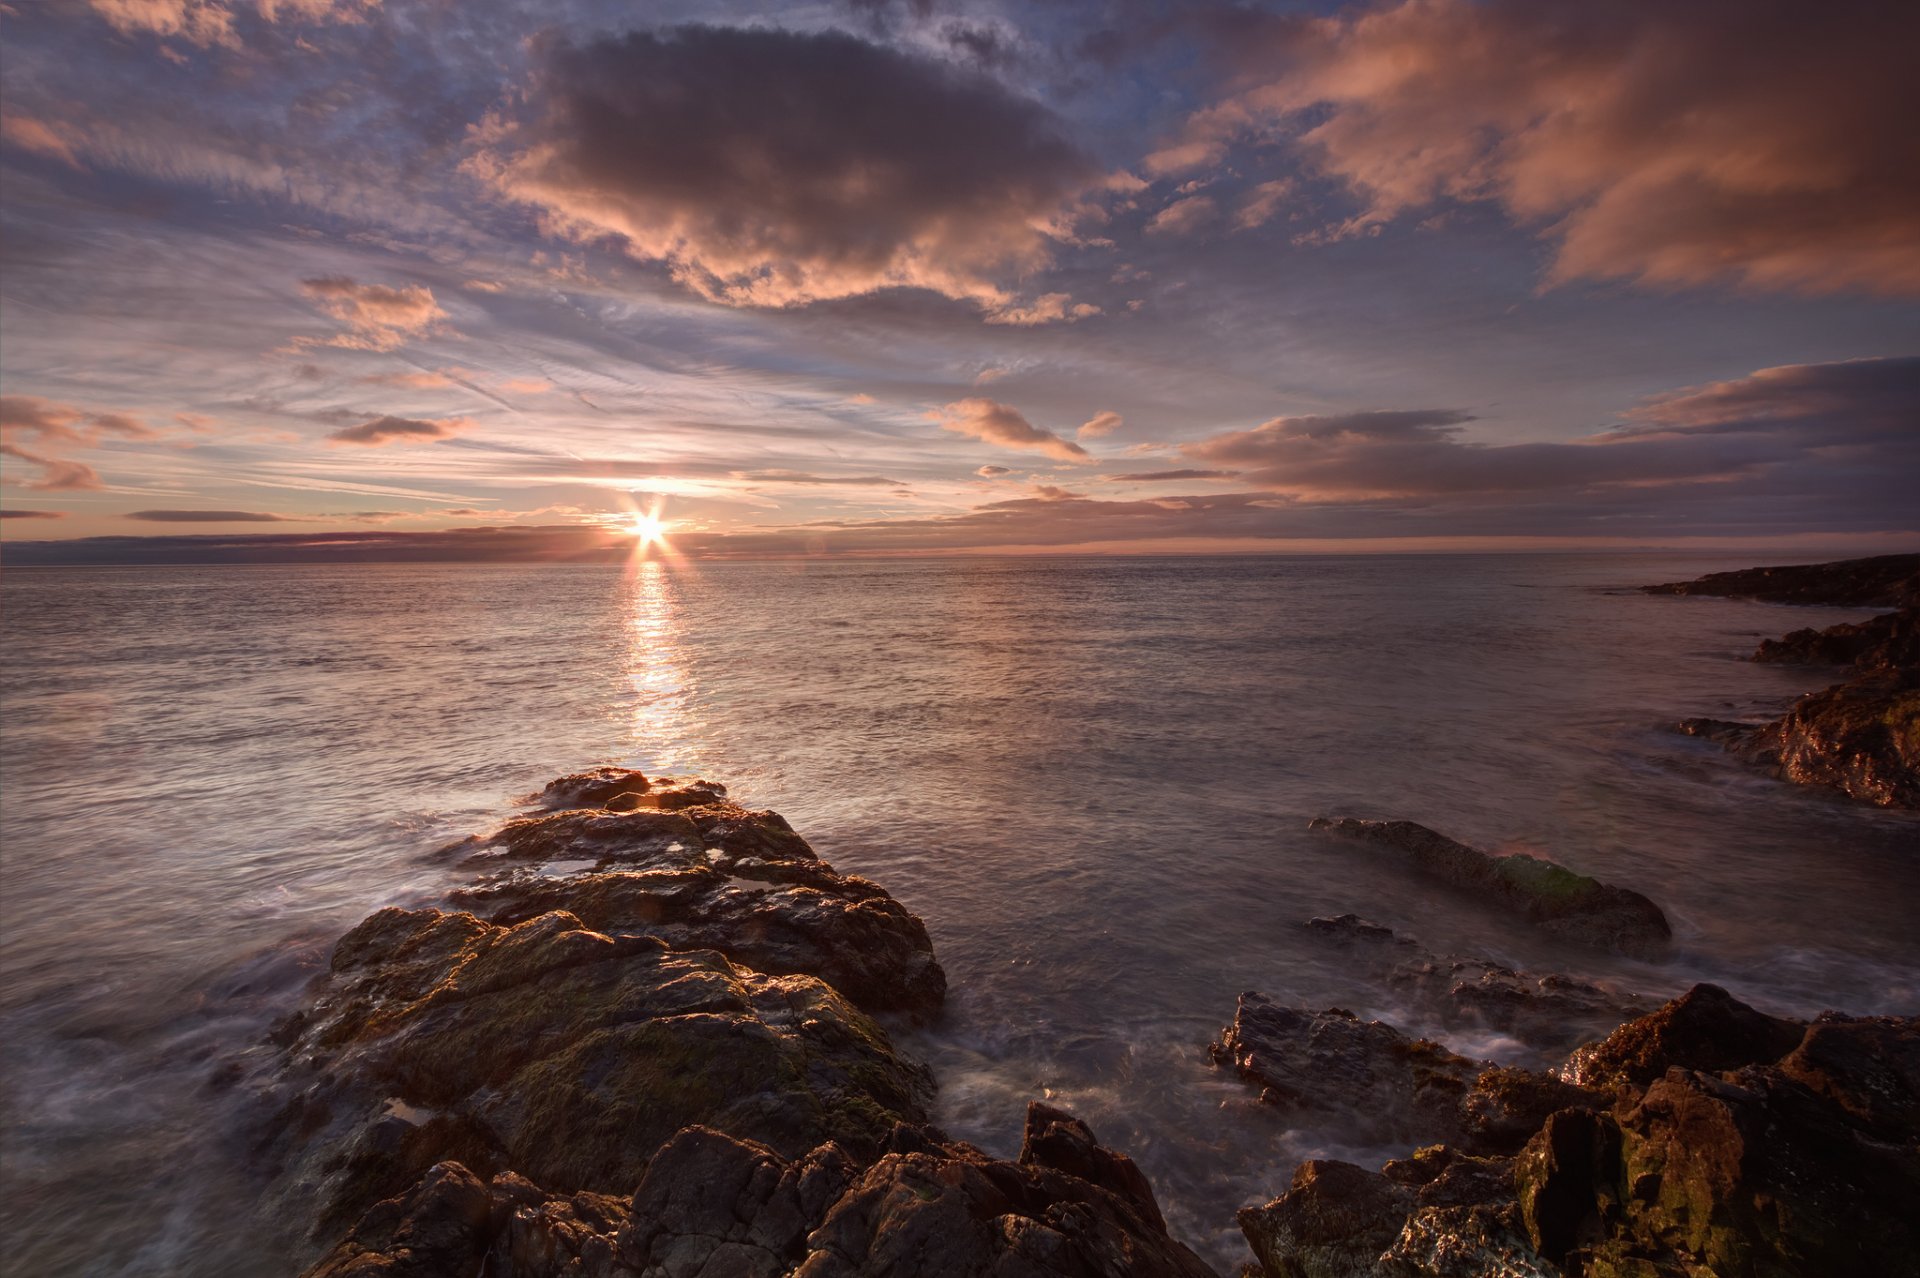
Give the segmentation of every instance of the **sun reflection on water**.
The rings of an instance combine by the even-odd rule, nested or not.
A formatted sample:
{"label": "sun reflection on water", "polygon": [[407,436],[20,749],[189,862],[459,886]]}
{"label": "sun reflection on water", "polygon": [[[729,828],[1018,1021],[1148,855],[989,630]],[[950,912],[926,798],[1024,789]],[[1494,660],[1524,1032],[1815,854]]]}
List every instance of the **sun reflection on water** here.
{"label": "sun reflection on water", "polygon": [[698,771],[701,727],[692,712],[694,685],[686,658],[686,640],[681,601],[673,568],[663,559],[649,558],[633,561],[626,575],[628,628],[627,671],[634,693],[631,731],[634,754],[652,768],[673,772]]}

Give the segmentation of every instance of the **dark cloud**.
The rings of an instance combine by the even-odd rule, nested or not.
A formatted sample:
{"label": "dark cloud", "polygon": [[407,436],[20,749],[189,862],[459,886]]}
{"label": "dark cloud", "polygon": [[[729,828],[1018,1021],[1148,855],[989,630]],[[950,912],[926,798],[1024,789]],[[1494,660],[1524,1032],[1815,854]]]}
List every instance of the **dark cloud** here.
{"label": "dark cloud", "polygon": [[471,421],[464,418],[434,419],[412,419],[387,415],[332,432],[326,438],[333,444],[374,447],[396,444],[430,443],[448,439],[471,427]]}
{"label": "dark cloud", "polygon": [[485,126],[469,169],[542,213],[550,229],[582,238],[616,236],[637,257],[665,262],[679,282],[712,300],[734,305],[785,306],[897,287],[926,288],[1000,312],[1019,309],[1007,282],[1046,263],[1067,203],[1095,177],[1095,168],[1048,109],[976,74],[841,33],[693,26],[550,46],[526,91]]}
{"label": "dark cloud", "polygon": [[1011,468],[994,465],[984,465],[976,469],[975,474],[984,478],[994,478],[1012,473]]}
{"label": "dark cloud", "polygon": [[1656,397],[1632,412],[1618,429],[1575,441],[1487,444],[1462,438],[1468,413],[1439,409],[1275,418],[1253,429],[1220,435],[1181,448],[1185,456],[1245,467],[1244,480],[1304,502],[1408,502],[1455,506],[1555,493],[1573,509],[1645,504],[1622,496],[1628,490],[1665,503],[1681,516],[1745,498],[1772,495],[1782,517],[1825,503],[1894,528],[1915,522],[1913,495],[1920,487],[1920,359],[1890,359],[1767,368],[1747,377]]}
{"label": "dark cloud", "polygon": [[902,481],[879,476],[829,476],[789,470],[767,470],[734,472],[732,477],[745,481],[761,483],[830,486],[898,487]]}
{"label": "dark cloud", "polygon": [[1444,200],[1490,200],[1557,241],[1550,279],[1627,278],[1667,287],[1730,280],[1765,289],[1920,295],[1920,130],[1920,78],[1896,51],[1920,48],[1920,6],[1864,0],[1812,7],[1797,0],[1621,0],[1404,0],[1323,19],[1268,22],[1243,48],[1235,90],[1192,118],[1185,132],[1147,160],[1149,171],[1168,174],[1221,165],[1238,144],[1295,135],[1313,164],[1360,195],[1361,213],[1321,236],[1334,239]]}
{"label": "dark cloud", "polygon": [[1060,461],[1084,463],[1094,460],[1084,448],[1049,431],[1036,427],[1012,407],[987,398],[973,397],[950,403],[928,415],[946,429],[1005,448],[1036,451]]}
{"label": "dark cloud", "polygon": [[1136,482],[1141,483],[1210,480],[1224,480],[1238,477],[1242,472],[1235,470],[1201,469],[1177,469],[1164,471],[1124,473],[1099,476],[1103,482],[1116,483]]}
{"label": "dark cloud", "polygon": [[12,509],[0,509],[0,519],[24,519],[35,520],[58,519],[65,517],[67,512],[48,510]]}
{"label": "dark cloud", "polygon": [[232,523],[293,522],[287,517],[271,513],[231,510],[194,510],[159,509],[130,512],[123,517],[131,520],[161,523]]}

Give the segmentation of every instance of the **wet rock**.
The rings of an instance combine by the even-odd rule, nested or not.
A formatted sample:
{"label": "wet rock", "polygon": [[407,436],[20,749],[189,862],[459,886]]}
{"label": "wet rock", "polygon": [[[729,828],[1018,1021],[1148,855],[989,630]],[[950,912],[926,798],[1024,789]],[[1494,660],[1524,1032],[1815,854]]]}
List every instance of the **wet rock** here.
{"label": "wet rock", "polygon": [[1646,586],[1640,589],[1651,594],[1723,596],[1783,603],[1870,607],[1897,607],[1920,602],[1920,555],[1902,554],[1811,564],[1764,567],[1710,574],[1692,581]]}
{"label": "wet rock", "polygon": [[1846,623],[1822,629],[1807,628],[1793,631],[1779,639],[1763,641],[1752,656],[1755,662],[1839,665],[1853,666],[1861,671],[1909,668],[1920,664],[1920,606],[1912,605],[1861,623]]}
{"label": "wet rock", "polygon": [[443,1163],[432,1167],[409,1194],[377,1204],[325,1259],[307,1271],[307,1278],[372,1278],[376,1275],[398,1278],[437,1278],[441,1275],[476,1273],[488,1247],[492,1202],[486,1185],[459,1163]]}
{"label": "wet rock", "polygon": [[1262,1101],[1289,1111],[1338,1115],[1358,1129],[1381,1137],[1454,1138],[1460,1133],[1461,1104],[1483,1066],[1430,1041],[1410,1038],[1382,1021],[1365,1021],[1343,1009],[1309,1012],[1276,1004],[1264,995],[1252,992],[1241,994],[1233,1022],[1209,1049],[1214,1061],[1260,1087]]}
{"label": "wet rock", "polygon": [[1655,1001],[1561,974],[1523,972],[1483,958],[1436,956],[1413,939],[1353,914],[1309,919],[1307,931],[1370,962],[1376,976],[1445,1024],[1507,1034],[1530,1045],[1562,1053],[1610,1032],[1624,1021],[1653,1010]]}
{"label": "wet rock", "polygon": [[278,1093],[297,1099],[310,1120],[281,1130],[279,1151],[290,1167],[284,1192],[321,1205],[322,1227],[346,1219],[421,1170],[423,1158],[451,1156],[444,1141],[392,1139],[395,1106],[460,1139],[462,1158],[483,1173],[510,1169],[554,1190],[626,1192],[656,1148],[687,1124],[704,1123],[796,1155],[829,1138],[853,1149],[875,1150],[895,1122],[922,1120],[932,1081],[923,1068],[894,1053],[884,1031],[822,981],[809,976],[774,976],[738,967],[716,951],[673,951],[655,937],[611,937],[564,913],[545,913],[510,928],[436,910],[386,910],[343,937],[311,1018],[287,1046]]}
{"label": "wet rock", "polygon": [[1423,874],[1512,909],[1545,930],[1582,943],[1630,955],[1647,955],[1663,948],[1672,934],[1661,909],[1642,894],[1602,883],[1549,861],[1522,854],[1494,857],[1411,821],[1378,821],[1349,818],[1315,818],[1309,827],[1401,852]]}
{"label": "wet rock", "polygon": [[1769,725],[1735,748],[1752,760],[1774,767],[1787,781],[1830,788],[1881,806],[1911,808],[1920,806],[1920,668],[1875,673],[1801,698],[1781,720]]}
{"label": "wet rock", "polygon": [[544,806],[551,809],[603,807],[610,800],[627,793],[645,795],[651,787],[649,779],[637,770],[608,766],[603,766],[561,777],[547,784],[539,794],[538,801]]}
{"label": "wet rock", "polygon": [[1491,1066],[1481,1073],[1462,1102],[1462,1145],[1475,1154],[1517,1154],[1550,1118],[1564,1112],[1597,1112],[1610,1107],[1613,1097],[1601,1091],[1580,1086],[1547,1073],[1506,1066]]}
{"label": "wet rock", "polygon": [[1762,1013],[1737,1000],[1719,986],[1701,984],[1652,1013],[1622,1025],[1605,1039],[1575,1051],[1560,1072],[1571,1082],[1588,1087],[1646,1086],[1675,1067],[1715,1071],[1776,1060],[1800,1042],[1807,1028],[1803,1023]]}
{"label": "wet rock", "polygon": [[[766,1146],[695,1125],[682,1130],[654,1156],[628,1202],[595,1195],[556,1196],[519,1177],[497,1177],[490,1191],[458,1166],[435,1168],[412,1193],[379,1205],[307,1278],[403,1273],[421,1278],[468,1278],[478,1272],[510,1278],[636,1278],[641,1275],[707,1275],[711,1278],[996,1278],[1025,1274],[1070,1278],[1210,1278],[1212,1271],[1166,1234],[1150,1191],[1122,1173],[1117,1189],[1106,1182],[1130,1162],[1100,1147],[1084,1124],[1060,1111],[1042,1107],[1027,1120],[1031,1148],[1016,1162],[999,1161],[926,1129],[887,1142],[895,1147],[868,1163],[827,1142],[791,1159]],[[452,1244],[418,1260],[406,1250],[409,1238],[387,1222],[420,1217],[435,1178],[456,1182],[463,1195],[445,1227]],[[1055,1160],[1094,1174],[1091,1180]]]}
{"label": "wet rock", "polygon": [[[1566,1275],[1570,1278],[1698,1278],[1711,1274],[1774,1278],[1818,1274],[1920,1274],[1920,1140],[1920,1019],[1825,1015],[1809,1025],[1760,1013],[1713,987],[1703,985],[1576,1055],[1576,1063],[1613,1092],[1607,1096],[1521,1071],[1490,1069],[1478,1079],[1468,1106],[1485,1110],[1478,1154],[1455,1147],[1428,1147],[1375,1173],[1342,1164],[1306,1163],[1282,1198],[1242,1213],[1242,1224],[1268,1276],[1331,1278],[1335,1275]],[[1513,1137],[1530,1125],[1535,1129],[1510,1159]]]}
{"label": "wet rock", "polygon": [[493,922],[511,925],[550,911],[567,911],[596,931],[619,937],[653,937],[675,949],[713,949],[740,964],[771,975],[817,975],[869,1013],[899,1013],[921,1022],[934,1017],[944,1001],[946,982],[923,923],[877,886],[865,880],[837,875],[823,863],[815,862],[777,884],[738,877],[711,866],[504,881],[458,892],[453,902]]}
{"label": "wet rock", "polygon": [[1242,1209],[1238,1219],[1257,1259],[1268,1278],[1559,1278],[1534,1250],[1524,1232],[1512,1194],[1508,1161],[1465,1158],[1440,1148],[1373,1172],[1336,1160],[1302,1163],[1288,1192],[1265,1206]]}

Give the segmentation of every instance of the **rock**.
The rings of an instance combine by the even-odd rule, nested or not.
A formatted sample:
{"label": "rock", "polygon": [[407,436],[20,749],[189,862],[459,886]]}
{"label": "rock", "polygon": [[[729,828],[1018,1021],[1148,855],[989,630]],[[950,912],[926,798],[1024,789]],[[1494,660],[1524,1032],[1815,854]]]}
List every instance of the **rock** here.
{"label": "rock", "polygon": [[425,1162],[457,1155],[483,1173],[511,1169],[557,1191],[627,1192],[659,1146],[684,1126],[700,1122],[796,1155],[828,1139],[855,1150],[875,1151],[895,1122],[921,1121],[933,1085],[925,1069],[894,1053],[885,1032],[825,983],[811,976],[772,976],[737,966],[711,950],[672,951],[656,937],[610,937],[559,911],[507,927],[437,910],[386,910],[342,938],[314,1013],[285,1048],[280,1094],[298,1101],[301,1123],[280,1122],[289,1193],[319,1203],[323,1228],[352,1216],[418,1175]]}
{"label": "rock", "polygon": [[1089,1126],[1065,1111],[1038,1101],[1029,1103],[1019,1160],[1022,1165],[1051,1168],[1104,1188],[1131,1204],[1142,1217],[1164,1233],[1165,1225],[1148,1181],[1131,1159],[1100,1146]]}
{"label": "rock", "polygon": [[[1118,1191],[1102,1182],[1127,1160],[1100,1147],[1083,1123],[1059,1111],[1040,1106],[1027,1125],[1036,1149],[1016,1163],[999,1161],[932,1131],[903,1132],[877,1160],[865,1165],[831,1142],[790,1160],[769,1147],[698,1126],[685,1127],[654,1156],[628,1202],[594,1195],[555,1196],[518,1177],[496,1177],[490,1192],[458,1165],[437,1166],[410,1194],[377,1205],[345,1241],[307,1273],[309,1278],[405,1273],[412,1278],[468,1278],[477,1272],[513,1278],[638,1278],[642,1275],[706,1275],[712,1278],[994,1278],[1025,1274],[1067,1278],[1211,1278],[1211,1270],[1165,1233],[1150,1191],[1124,1175]],[[424,1257],[408,1252],[411,1237],[389,1223],[424,1218],[443,1223],[450,1244]],[[456,1183],[462,1195],[457,1213],[438,1206],[434,1179]],[[1091,1181],[1051,1161],[1052,1152],[1104,1179]]]}
{"label": "rock", "polygon": [[1839,665],[1853,666],[1862,671],[1910,668],[1920,664],[1920,606],[1910,605],[1861,623],[1846,623],[1819,630],[1809,628],[1796,630],[1777,640],[1764,640],[1752,656],[1755,662]]}
{"label": "rock", "polygon": [[1646,586],[1640,589],[1651,594],[1724,596],[1783,603],[1870,607],[1897,607],[1920,602],[1920,555],[1902,554],[1815,564],[1765,567],[1710,574],[1692,581]]}
{"label": "rock", "polygon": [[1718,986],[1702,983],[1654,1012],[1622,1025],[1604,1040],[1577,1050],[1562,1068],[1563,1077],[1578,1085],[1596,1088],[1647,1085],[1674,1067],[1715,1071],[1776,1060],[1800,1042],[1806,1028],[1802,1022],[1774,1017],[1749,1007]]}
{"label": "rock", "polygon": [[[1425,1148],[1374,1173],[1338,1163],[1304,1163],[1287,1195],[1241,1213],[1242,1227],[1270,1278],[1412,1278],[1433,1275],[1566,1275],[1570,1278],[1692,1278],[1735,1274],[1774,1278],[1819,1274],[1920,1275],[1920,1119],[1920,1019],[1824,1015],[1809,1025],[1760,1013],[1712,986],[1701,986],[1575,1055],[1576,1065],[1613,1090],[1611,1097],[1519,1071],[1489,1069],[1477,1081],[1466,1107],[1483,1115],[1478,1155],[1446,1146]],[[1535,1129],[1511,1159],[1513,1137],[1531,1124]]]}
{"label": "rock", "polygon": [[740,964],[771,975],[812,975],[823,979],[868,1013],[900,1013],[920,1023],[934,1018],[943,1004],[946,984],[923,923],[877,886],[863,879],[840,877],[823,863],[814,863],[792,881],[769,884],[709,867],[514,880],[463,890],[454,896],[455,903],[493,922],[511,925],[549,911],[567,911],[596,931],[619,937],[653,937],[678,950],[712,949]]}
{"label": "rock", "polygon": [[1784,778],[1799,784],[1828,787],[1881,806],[1909,808],[1920,806],[1920,668],[1875,673],[1801,698],[1782,719],[1761,729],[1735,748],[1755,761],[1771,764]]}
{"label": "rock", "polygon": [[1264,1206],[1243,1209],[1239,1215],[1242,1230],[1268,1278],[1560,1278],[1536,1253],[1522,1230],[1505,1160],[1468,1159],[1437,1149],[1374,1173],[1341,1161],[1310,1161],[1300,1166],[1287,1193]]}
{"label": "rock", "polygon": [[1264,995],[1252,992],[1241,994],[1233,1022],[1209,1049],[1214,1061],[1262,1088],[1261,1101],[1290,1111],[1335,1115],[1376,1137],[1455,1138],[1461,1131],[1461,1104],[1482,1066],[1425,1039],[1411,1039],[1383,1021],[1364,1021],[1343,1008],[1314,1013],[1278,1005]]}
{"label": "rock", "polygon": [[1449,1025],[1497,1031],[1535,1046],[1563,1053],[1610,1031],[1624,1021],[1654,1009],[1654,1001],[1556,973],[1539,974],[1516,970],[1483,958],[1436,956],[1409,937],[1398,936],[1389,928],[1348,913],[1338,917],[1309,919],[1306,926],[1311,933],[1364,957],[1374,958],[1374,971],[1385,982]]}
{"label": "rock", "polygon": [[1494,857],[1410,821],[1315,818],[1308,826],[1401,852],[1424,874],[1514,910],[1545,930],[1582,943],[1630,955],[1645,956],[1664,948],[1672,933],[1661,909],[1641,894],[1605,884],[1551,862],[1523,854]]}
{"label": "rock", "polygon": [[1607,1093],[1573,1084],[1551,1074],[1505,1066],[1490,1066],[1475,1079],[1473,1087],[1461,1102],[1463,1146],[1472,1153],[1510,1155],[1518,1153],[1551,1117],[1566,1112],[1594,1112],[1607,1109],[1614,1099]]}
{"label": "rock", "polygon": [[561,777],[547,784],[536,798],[538,802],[550,809],[603,807],[611,799],[627,793],[645,795],[651,787],[648,777],[636,770],[609,766],[603,766]]}

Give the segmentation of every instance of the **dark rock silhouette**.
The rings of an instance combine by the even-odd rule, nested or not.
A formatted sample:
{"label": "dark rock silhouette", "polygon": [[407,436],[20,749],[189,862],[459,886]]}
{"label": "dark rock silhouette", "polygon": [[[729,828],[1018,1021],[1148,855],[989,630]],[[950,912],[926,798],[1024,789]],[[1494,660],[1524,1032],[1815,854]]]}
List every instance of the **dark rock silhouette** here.
{"label": "dark rock silhouette", "polygon": [[1920,603],[1920,554],[1900,554],[1822,563],[1763,567],[1710,574],[1692,581],[1644,586],[1641,591],[1652,594],[1715,596],[1745,598],[1777,603],[1891,608]]}

